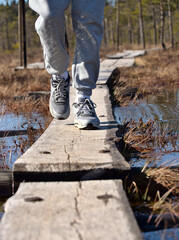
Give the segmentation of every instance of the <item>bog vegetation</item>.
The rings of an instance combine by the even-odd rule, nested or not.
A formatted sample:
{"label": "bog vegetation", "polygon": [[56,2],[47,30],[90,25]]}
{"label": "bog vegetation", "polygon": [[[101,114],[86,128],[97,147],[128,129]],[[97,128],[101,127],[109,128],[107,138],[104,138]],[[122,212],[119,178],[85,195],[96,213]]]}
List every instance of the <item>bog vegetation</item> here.
{"label": "bog vegetation", "polygon": [[[173,87],[178,89],[179,57],[179,53],[176,49],[179,42],[179,1],[175,0],[108,0],[106,3],[104,21],[104,36],[101,51],[101,59],[108,53],[118,50],[133,48],[147,48],[160,45],[165,49],[171,46],[174,50],[170,49],[166,51],[153,52],[146,55],[145,57],[136,59],[135,65],[127,69],[117,69],[115,72],[115,87],[114,92],[117,102],[125,106],[131,99],[127,97],[126,92],[130,89],[134,89],[134,101],[139,97],[143,97],[149,94],[154,94],[166,88]],[[18,65],[18,51],[19,46],[18,29],[18,5],[16,0],[10,0],[0,4],[0,22],[1,26],[0,45],[0,101],[4,101],[8,112],[22,113],[27,115],[36,111],[43,114],[48,117],[47,126],[51,120],[48,109],[48,99],[42,99],[34,100],[27,98],[17,101],[14,100],[13,96],[24,96],[33,91],[50,90],[49,77],[45,70],[34,70],[14,71],[14,67]],[[153,213],[171,213],[174,223],[179,217],[179,208],[177,201],[179,196],[178,183],[179,174],[178,169],[171,169],[167,167],[153,169],[145,166],[142,172],[145,178],[141,178],[142,175],[136,176],[132,179],[126,179],[124,183],[128,196],[134,204],[144,201]],[[132,122],[126,125],[124,131],[124,143],[139,152],[140,156],[146,158],[150,161],[154,151],[153,144],[161,147],[169,142],[173,145],[173,151],[179,151],[176,144],[177,136],[156,132],[155,125],[151,120],[145,124],[141,121],[138,123]],[[34,28],[34,24],[37,18],[36,13],[31,10],[26,1],[26,22],[27,36],[28,62],[32,62],[43,61],[42,49],[37,35]],[[65,14],[66,24],[66,30],[69,43],[70,55],[73,56],[75,41],[70,13],[68,8]],[[22,153],[37,139],[33,137],[34,132],[30,131],[29,134],[30,144],[25,141],[21,141],[20,146]],[[0,159],[4,155],[3,148],[1,147]],[[153,181],[160,185],[160,189],[153,185]],[[0,169],[8,167],[0,163]],[[165,187],[164,191],[160,190],[161,186]],[[40,128],[40,134],[45,130]]]}
{"label": "bog vegetation", "polygon": [[[124,122],[122,126],[119,126],[124,146],[121,151],[125,157],[129,159],[135,155],[138,159],[138,161],[145,158],[145,164],[141,171],[127,177],[124,182],[124,187],[134,210],[141,211],[145,213],[148,211],[150,214],[148,221],[149,223],[153,215],[158,214],[155,223],[157,227],[167,214],[169,214],[174,224],[177,224],[179,219],[179,206],[178,202],[179,192],[179,186],[178,182],[179,178],[179,171],[178,167],[173,167],[178,160],[174,157],[169,161],[158,167],[156,167],[156,162],[159,162],[161,156],[170,153],[179,152],[178,139],[178,133],[166,128],[159,130],[155,121],[150,119],[145,124],[141,118],[138,123],[132,120],[128,122]],[[164,90],[178,89],[179,85],[178,77],[179,73],[179,51],[170,49],[166,51],[161,50],[154,52],[149,52],[146,56],[135,59],[135,65],[129,68],[115,69],[111,77],[112,79],[114,103],[121,106],[126,106],[132,102],[136,105],[139,99],[149,95],[162,94]]]}

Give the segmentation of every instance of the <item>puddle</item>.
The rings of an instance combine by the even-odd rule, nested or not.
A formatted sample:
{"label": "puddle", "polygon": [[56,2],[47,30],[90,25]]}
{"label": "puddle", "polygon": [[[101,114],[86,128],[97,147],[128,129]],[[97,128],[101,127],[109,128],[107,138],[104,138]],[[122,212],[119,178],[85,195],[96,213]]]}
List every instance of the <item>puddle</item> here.
{"label": "puddle", "polygon": [[[3,115],[1,111],[0,119],[0,130],[1,134],[0,141],[0,169],[3,168],[8,168],[12,169],[14,161],[26,150],[30,147],[29,141],[33,140],[28,138],[32,137],[28,135],[26,130],[29,129],[35,129],[44,128],[46,120],[42,115],[36,113],[32,113],[31,116],[18,115],[11,113],[5,114]],[[17,130],[17,135],[13,134],[16,136],[6,136],[8,132],[13,131],[11,130]],[[24,130],[24,133],[21,133],[21,135],[18,135],[18,131],[20,130]],[[41,135],[37,134],[36,139]],[[0,110],[3,111],[3,108]]]}
{"label": "puddle", "polygon": [[143,235],[143,239],[146,240],[159,240],[163,239],[168,240],[175,240],[179,239],[179,228],[172,228],[174,229],[169,229],[156,231],[148,232],[141,234]]}
{"label": "puddle", "polygon": [[[172,91],[165,91],[161,94],[156,96],[149,96],[145,99],[139,100],[137,104],[130,103],[129,106],[123,107],[115,107],[114,112],[115,116],[118,123],[121,124],[132,119],[134,121],[138,122],[141,117],[145,123],[150,119],[156,121],[157,127],[161,132],[166,128],[170,130],[174,133],[179,133],[179,90],[174,90]],[[156,161],[155,166],[159,166],[166,163],[172,164],[172,166],[177,166],[179,163],[179,152],[168,153],[172,147],[169,143],[166,150],[165,148],[166,155],[162,153]],[[133,158],[131,158],[130,162],[131,166],[136,167],[143,167],[146,161]],[[179,139],[176,143],[179,144]]]}

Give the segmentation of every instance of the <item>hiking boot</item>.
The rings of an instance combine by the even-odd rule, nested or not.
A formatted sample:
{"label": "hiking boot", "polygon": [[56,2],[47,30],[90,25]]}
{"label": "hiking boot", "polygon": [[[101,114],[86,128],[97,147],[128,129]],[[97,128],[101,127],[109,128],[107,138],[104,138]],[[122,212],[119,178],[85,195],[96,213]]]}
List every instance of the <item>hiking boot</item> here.
{"label": "hiking boot", "polygon": [[66,119],[68,118],[70,113],[69,98],[70,79],[70,75],[66,80],[64,78],[58,75],[54,76],[52,76],[51,83],[51,93],[49,103],[50,112],[53,117],[57,119]]}
{"label": "hiking boot", "polygon": [[95,110],[96,106],[97,105],[90,100],[91,99],[85,98],[81,98],[80,100],[79,98],[79,103],[74,103],[73,105],[74,115],[75,117],[74,122],[75,126],[79,128],[80,129],[98,129],[100,124],[100,122],[97,116]]}

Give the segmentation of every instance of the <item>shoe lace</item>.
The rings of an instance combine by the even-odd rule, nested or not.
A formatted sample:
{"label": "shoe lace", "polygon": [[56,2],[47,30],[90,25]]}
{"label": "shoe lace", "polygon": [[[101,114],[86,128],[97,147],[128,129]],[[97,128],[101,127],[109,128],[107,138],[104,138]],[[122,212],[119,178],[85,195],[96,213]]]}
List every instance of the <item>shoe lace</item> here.
{"label": "shoe lace", "polygon": [[65,102],[65,101],[67,94],[68,81],[63,79],[63,78],[60,77],[56,79],[53,79],[52,84],[55,89],[54,92],[54,97],[56,102]]}
{"label": "shoe lace", "polygon": [[91,101],[91,100],[86,98],[84,102],[82,103],[77,103],[77,107],[79,107],[79,109],[77,113],[76,112],[77,116],[82,115],[94,115],[95,110],[93,109],[96,108],[96,104]]}

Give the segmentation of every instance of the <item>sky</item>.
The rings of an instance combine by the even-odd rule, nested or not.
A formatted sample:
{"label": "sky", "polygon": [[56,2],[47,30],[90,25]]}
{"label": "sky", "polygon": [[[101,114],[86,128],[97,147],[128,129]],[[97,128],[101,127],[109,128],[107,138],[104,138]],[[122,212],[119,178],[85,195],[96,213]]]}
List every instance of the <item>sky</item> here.
{"label": "sky", "polygon": [[[5,4],[6,2],[6,0],[0,0],[0,4],[3,4],[1,3]],[[18,2],[18,0],[15,1]],[[28,0],[24,0],[26,1]]]}
{"label": "sky", "polygon": [[[6,0],[0,0],[0,4],[1,4],[4,3],[2,4],[6,3]],[[15,0],[17,1],[19,0]]]}

